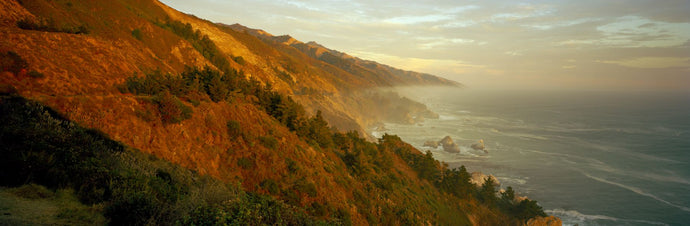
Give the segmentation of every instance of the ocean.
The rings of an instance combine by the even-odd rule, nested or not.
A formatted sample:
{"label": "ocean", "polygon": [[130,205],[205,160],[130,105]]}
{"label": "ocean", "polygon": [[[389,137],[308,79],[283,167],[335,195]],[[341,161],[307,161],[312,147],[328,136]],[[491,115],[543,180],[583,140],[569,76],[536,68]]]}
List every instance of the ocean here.
{"label": "ocean", "polygon": [[[495,91],[430,87],[424,88],[399,88],[401,95],[423,103],[441,116],[437,119],[427,119],[421,123],[409,125],[385,123],[385,132],[372,132],[375,137],[384,133],[394,134],[423,151],[430,150],[438,160],[448,163],[451,168],[465,165],[470,172],[477,171],[497,176],[503,188],[511,185],[519,194],[538,201],[547,213],[561,218],[566,225],[690,225],[690,93],[617,91]],[[449,153],[442,150],[422,146],[426,140],[439,140],[448,135],[461,147],[461,153]],[[488,154],[470,148],[481,139],[485,142]]]}

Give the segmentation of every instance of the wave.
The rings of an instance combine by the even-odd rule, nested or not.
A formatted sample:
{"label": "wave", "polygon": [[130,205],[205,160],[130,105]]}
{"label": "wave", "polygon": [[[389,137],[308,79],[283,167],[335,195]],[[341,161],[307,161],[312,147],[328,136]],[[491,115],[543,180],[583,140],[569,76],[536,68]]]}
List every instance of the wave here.
{"label": "wave", "polygon": [[568,225],[569,223],[576,224],[580,223],[584,223],[588,221],[599,221],[603,220],[607,221],[622,222],[641,223],[653,225],[669,225],[665,223],[645,220],[627,219],[623,219],[609,216],[601,215],[589,215],[581,213],[575,210],[554,209],[552,210],[545,210],[544,212],[550,215],[557,216],[563,220],[564,225]]}
{"label": "wave", "polygon": [[611,181],[601,178],[593,176],[587,173],[581,171],[581,173],[587,177],[595,180],[600,182],[616,186],[633,192],[637,194],[651,198],[660,202],[679,209],[686,212],[690,212],[690,207],[688,207],[672,203],[666,200],[660,198],[652,194],[643,191],[642,189],[635,187],[619,183]]}
{"label": "wave", "polygon": [[528,178],[524,179],[520,178],[508,177],[497,177],[498,181],[499,181],[502,183],[506,183],[522,185],[526,184]]}

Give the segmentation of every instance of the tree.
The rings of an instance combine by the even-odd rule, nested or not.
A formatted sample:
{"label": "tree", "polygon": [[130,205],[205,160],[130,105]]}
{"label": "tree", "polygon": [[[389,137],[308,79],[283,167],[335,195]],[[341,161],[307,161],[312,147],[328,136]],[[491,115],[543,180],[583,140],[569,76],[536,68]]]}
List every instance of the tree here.
{"label": "tree", "polygon": [[526,220],[534,217],[539,216],[545,217],[546,215],[543,210],[542,207],[537,204],[537,201],[527,199],[523,199],[516,207],[516,209],[515,216],[520,219]]}
{"label": "tree", "polygon": [[460,168],[451,169],[446,169],[443,174],[442,179],[436,184],[439,188],[449,193],[461,198],[467,198],[470,193],[471,193],[473,185],[470,182],[470,176],[463,164]]}
{"label": "tree", "polygon": [[496,189],[494,185],[495,182],[492,177],[487,177],[484,182],[480,188],[479,193],[479,199],[486,204],[490,206],[493,206],[496,202],[497,197],[496,196]]}

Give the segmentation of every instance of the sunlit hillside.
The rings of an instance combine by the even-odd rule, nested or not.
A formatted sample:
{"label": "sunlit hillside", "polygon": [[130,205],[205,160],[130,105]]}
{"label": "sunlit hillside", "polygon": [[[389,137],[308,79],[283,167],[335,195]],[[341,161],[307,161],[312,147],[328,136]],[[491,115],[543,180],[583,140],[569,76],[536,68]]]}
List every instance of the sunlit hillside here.
{"label": "sunlit hillside", "polygon": [[[236,224],[436,225],[519,225],[558,220],[547,217],[534,200],[517,200],[512,192],[498,193],[492,181],[480,186],[471,185],[466,169],[451,169],[391,134],[377,140],[364,133],[365,128],[385,120],[411,124],[428,117],[438,117],[424,105],[390,92],[381,92],[378,88],[413,84],[457,86],[461,84],[430,75],[406,71],[353,57],[318,45],[269,35],[237,25],[229,26],[214,23],[176,11],[155,0],[101,0],[89,1],[10,0],[0,2],[0,94],[2,156],[0,186],[1,209],[0,224],[110,224],[114,225],[177,224]],[[31,212],[25,207],[39,204],[47,207]],[[32,220],[32,214],[49,216]]]}

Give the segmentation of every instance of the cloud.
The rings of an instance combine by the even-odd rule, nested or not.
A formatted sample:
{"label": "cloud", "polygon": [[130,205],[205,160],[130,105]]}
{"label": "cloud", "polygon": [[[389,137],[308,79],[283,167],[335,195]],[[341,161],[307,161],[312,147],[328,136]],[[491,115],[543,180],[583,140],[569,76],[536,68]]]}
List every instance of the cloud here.
{"label": "cloud", "polygon": [[612,64],[633,68],[655,69],[672,68],[686,68],[690,67],[690,58],[661,57],[643,57],[641,58],[637,58],[621,60],[596,61],[601,63]]}
{"label": "cloud", "polygon": [[452,19],[452,17],[448,15],[424,15],[422,16],[408,16],[396,17],[384,20],[384,22],[388,23],[401,24],[414,24],[427,23],[444,21]]}

